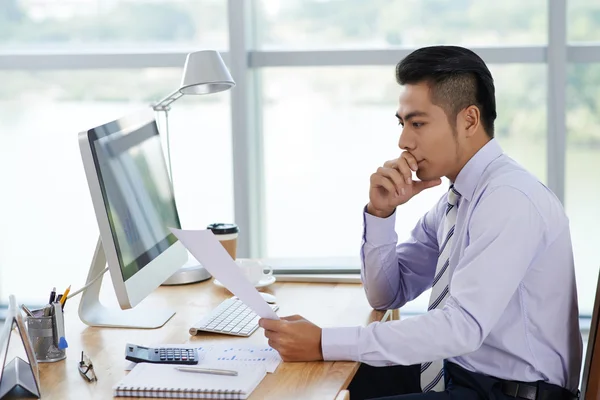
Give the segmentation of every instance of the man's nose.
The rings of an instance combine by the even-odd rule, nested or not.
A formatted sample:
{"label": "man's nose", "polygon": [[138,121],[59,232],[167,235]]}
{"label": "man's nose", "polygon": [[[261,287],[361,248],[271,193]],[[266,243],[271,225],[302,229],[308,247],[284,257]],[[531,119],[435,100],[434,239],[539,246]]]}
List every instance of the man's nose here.
{"label": "man's nose", "polygon": [[414,142],[408,130],[404,129],[403,129],[400,135],[399,141],[398,144],[399,148],[403,150],[410,150],[414,148]]}

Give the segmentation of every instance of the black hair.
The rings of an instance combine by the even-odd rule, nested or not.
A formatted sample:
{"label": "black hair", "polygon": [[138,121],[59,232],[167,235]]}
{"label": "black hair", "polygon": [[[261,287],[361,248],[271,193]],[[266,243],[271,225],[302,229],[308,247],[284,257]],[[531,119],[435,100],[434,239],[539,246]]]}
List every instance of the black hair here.
{"label": "black hair", "polygon": [[474,105],[479,108],[483,127],[490,138],[494,138],[494,122],[497,116],[496,111],[495,90],[492,75],[483,60],[471,50],[456,46],[432,46],[419,49],[411,53],[396,65],[396,80],[401,85],[426,82],[430,86],[432,102],[444,109],[450,122],[454,127],[457,114],[466,107]]}

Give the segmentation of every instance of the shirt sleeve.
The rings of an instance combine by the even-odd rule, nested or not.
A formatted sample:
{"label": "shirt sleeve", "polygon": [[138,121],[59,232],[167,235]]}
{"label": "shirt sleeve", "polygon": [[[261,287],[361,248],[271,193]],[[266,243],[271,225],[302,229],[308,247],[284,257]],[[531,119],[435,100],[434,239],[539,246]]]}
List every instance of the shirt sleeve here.
{"label": "shirt sleeve", "polygon": [[444,307],[422,315],[403,320],[383,323],[373,323],[366,327],[326,328],[322,329],[322,347],[325,360],[350,360],[359,361],[375,366],[398,365],[409,365],[455,357],[472,352],[478,349],[504,311],[525,275],[528,268],[545,243],[545,222],[531,201],[517,189],[504,186],[493,190],[480,200],[467,227],[470,240],[451,278],[450,294]]}
{"label": "shirt sleeve", "polygon": [[387,218],[380,218],[367,213],[365,207],[364,214],[364,231],[361,252],[361,276],[367,298],[371,306],[376,309],[387,309],[398,308],[417,297],[424,291],[431,287],[437,262],[438,251],[437,234],[438,207],[437,205],[420,219],[412,231],[409,239],[405,242],[398,244],[398,237],[395,231],[396,213]]}

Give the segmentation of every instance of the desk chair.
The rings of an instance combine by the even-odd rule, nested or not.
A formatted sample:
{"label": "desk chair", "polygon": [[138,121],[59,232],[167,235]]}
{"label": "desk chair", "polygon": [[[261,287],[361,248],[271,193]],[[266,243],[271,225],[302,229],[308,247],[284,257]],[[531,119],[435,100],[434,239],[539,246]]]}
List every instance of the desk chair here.
{"label": "desk chair", "polygon": [[600,332],[598,331],[599,325],[600,299],[600,275],[599,278],[595,298],[591,324],[589,334],[587,350],[585,358],[583,375],[581,387],[582,394],[581,398],[585,400],[600,400]]}

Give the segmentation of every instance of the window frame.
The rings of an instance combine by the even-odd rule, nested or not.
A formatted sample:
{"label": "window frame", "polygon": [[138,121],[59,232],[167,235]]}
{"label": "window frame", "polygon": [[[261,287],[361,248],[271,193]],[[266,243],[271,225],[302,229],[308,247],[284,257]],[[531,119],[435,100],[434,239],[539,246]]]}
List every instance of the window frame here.
{"label": "window frame", "polygon": [[[264,167],[261,114],[260,75],[256,72],[267,67],[362,66],[393,66],[415,48],[337,50],[261,51],[255,49],[254,1],[240,0],[227,0],[229,52],[221,52],[236,82],[236,87],[230,91],[233,163],[234,205],[235,219],[243,233],[238,240],[238,254],[242,257],[264,257],[266,248],[264,227],[265,209]],[[548,41],[547,45],[476,47],[472,49],[490,64],[534,63],[548,65],[547,131],[547,173],[548,185],[560,200],[564,202],[566,157],[566,102],[567,68],[569,63],[600,63],[600,45],[567,43],[567,0],[548,0]],[[63,50],[22,50],[0,51],[0,70],[35,70],[125,68],[181,68],[190,49],[140,51],[132,48],[109,51],[93,49],[85,52]]]}

